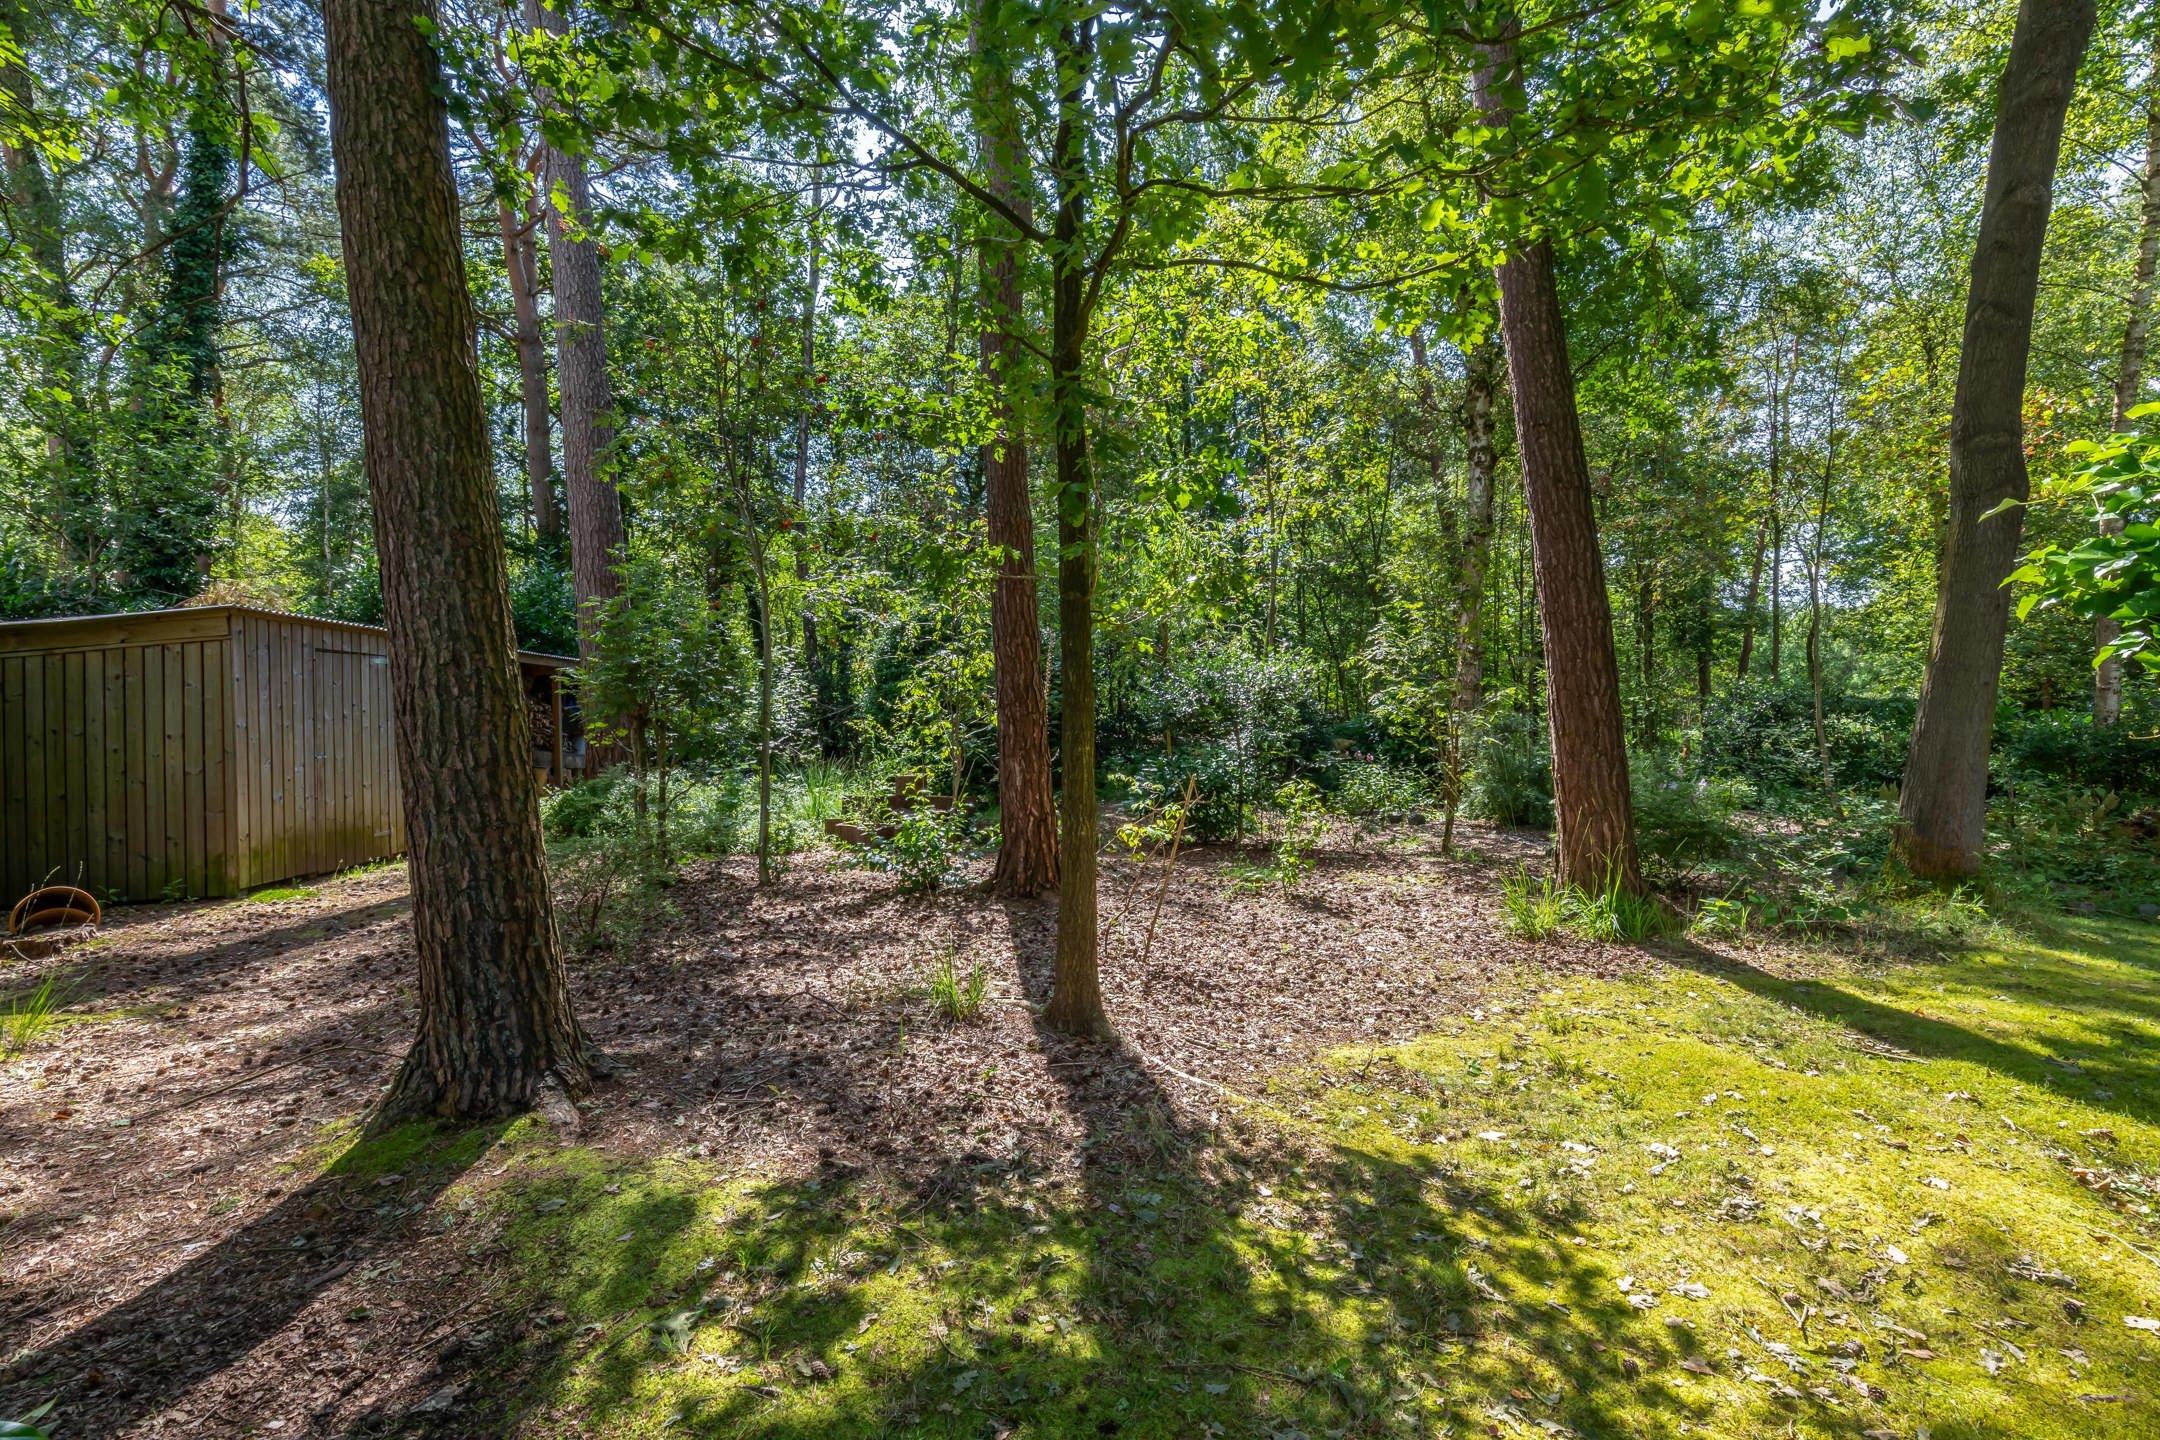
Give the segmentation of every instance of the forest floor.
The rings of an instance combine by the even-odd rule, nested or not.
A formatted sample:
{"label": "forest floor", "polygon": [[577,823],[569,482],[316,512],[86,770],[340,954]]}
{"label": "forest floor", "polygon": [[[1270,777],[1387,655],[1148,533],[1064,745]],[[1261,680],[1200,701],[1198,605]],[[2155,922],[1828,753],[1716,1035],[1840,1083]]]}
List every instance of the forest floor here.
{"label": "forest floor", "polygon": [[[98,939],[49,961],[0,965],[0,995],[63,975],[67,1021],[0,1066],[0,1417],[55,1403],[44,1424],[58,1436],[1240,1436],[2142,1436],[2160,1423],[2160,930],[2145,922],[2058,916],[1953,946],[1674,940],[1639,948],[1505,935],[1497,885],[1543,838],[1475,828],[1454,860],[1422,829],[1351,836],[1291,892],[1235,890],[1221,851],[1181,860],[1146,964],[1147,872],[1106,865],[1103,978],[1120,1045],[1082,1045],[1039,1030],[1028,1004],[1047,992],[1055,900],[999,904],[970,889],[921,900],[811,853],[762,892],[742,859],[692,868],[635,952],[574,965],[580,1012],[619,1065],[567,1134],[536,1118],[468,1132],[356,1132],[409,1037],[415,1006],[402,870],[383,868],[246,901],[122,910]],[[938,1018],[926,996],[941,953],[989,976],[985,1013],[966,1025]]]}

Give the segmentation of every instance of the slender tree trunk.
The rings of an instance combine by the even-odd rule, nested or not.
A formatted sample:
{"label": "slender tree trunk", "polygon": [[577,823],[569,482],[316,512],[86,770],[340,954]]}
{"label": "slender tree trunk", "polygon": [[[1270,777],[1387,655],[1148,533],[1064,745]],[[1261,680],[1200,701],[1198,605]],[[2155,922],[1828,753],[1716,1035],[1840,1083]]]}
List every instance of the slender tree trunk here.
{"label": "slender tree trunk", "polygon": [[1806,645],[1806,655],[1813,706],[1813,730],[1823,790],[1826,796],[1834,792],[1824,713],[1822,595],[1835,454],[1834,420],[1832,434],[1826,440],[1826,451],[1816,510],[1816,524],[1808,570],[1810,614]]}
{"label": "slender tree trunk", "polygon": [[1755,640],[1755,630],[1768,534],[1767,521],[1758,521],[1749,578],[1743,610],[1743,631],[1736,669],[1737,678],[1744,681],[1749,675]]}
{"label": "slender tree trunk", "polygon": [[1457,581],[1457,651],[1453,706],[1459,716],[1476,711],[1482,700],[1483,660],[1483,600],[1495,526],[1494,505],[1497,453],[1493,415],[1502,359],[1498,336],[1489,335],[1465,353],[1465,386],[1463,421],[1466,456],[1465,520],[1461,566]]}
{"label": "slender tree trunk", "polygon": [[1643,703],[1639,728],[1639,743],[1647,749],[1656,744],[1661,721],[1657,701],[1655,635],[1656,609],[1656,570],[1654,562],[1645,562],[1640,568],[1637,587],[1636,621]]}
{"label": "slender tree trunk", "polygon": [[[601,263],[598,244],[587,232],[592,220],[590,189],[584,158],[545,146],[543,171],[551,219],[551,268],[557,341],[557,380],[561,409],[563,489],[567,504],[581,658],[592,660],[600,612],[620,591],[619,567],[626,543],[619,493],[604,471],[612,441],[610,384],[606,366]],[[526,23],[560,35],[568,32],[571,0],[549,10],[537,0],[526,0]],[[588,767],[599,764],[599,748],[588,746]],[[556,208],[553,196],[562,195],[568,214]]]}
{"label": "slender tree trunk", "polygon": [[1052,171],[1057,207],[1052,233],[1053,309],[1050,384],[1058,479],[1062,793],[1060,799],[1059,906],[1053,994],[1044,1012],[1045,1024],[1072,1034],[1107,1037],[1111,1031],[1099,984],[1096,873],[1097,823],[1092,607],[1096,568],[1094,505],[1082,373],[1089,318],[1082,248],[1088,187],[1084,141],[1087,124],[1084,96],[1094,60],[1092,18],[1060,26],[1057,59],[1065,87],[1059,94]]}
{"label": "slender tree trunk", "polygon": [[816,369],[816,324],[821,276],[821,252],[822,170],[812,169],[811,210],[808,223],[806,291],[803,316],[802,357],[803,393],[796,420],[793,480],[793,562],[795,578],[802,595],[801,620],[804,673],[809,683],[812,733],[822,738],[827,724],[825,687],[822,682],[816,616],[809,600],[809,545],[806,512],[811,422],[822,393]]}
{"label": "slender tree trunk", "polygon": [[538,302],[537,242],[529,218],[519,218],[506,202],[498,201],[498,215],[513,311],[513,339],[519,367],[523,418],[525,462],[531,512],[537,535],[553,542],[561,532],[552,453],[546,350]]}
{"label": "slender tree trunk", "polygon": [[531,1106],[548,1085],[577,1095],[589,1088],[595,1058],[574,1016],[549,896],[524,699],[516,664],[502,531],[478,371],[476,328],[459,248],[458,197],[450,158],[441,66],[426,36],[439,18],[432,0],[329,0],[324,7],[328,98],[374,524],[392,652],[393,705],[411,874],[413,934],[420,967],[418,1035],[384,1102],[382,1116],[494,1117]]}
{"label": "slender tree trunk", "polygon": [[[1599,890],[1610,884],[1640,892],[1625,735],[1611,612],[1550,241],[1520,242],[1499,267],[1500,309],[1542,625],[1552,753],[1559,881],[1566,885]],[[1508,125],[1513,118],[1493,94],[1503,75],[1516,66],[1511,42],[1488,46],[1486,60],[1475,76],[1476,100],[1488,123]]]}
{"label": "slender tree trunk", "polygon": [[[2160,43],[2156,43],[2146,97],[2146,152],[2142,174],[2142,201],[2140,241],[2114,390],[2114,429],[2119,432],[2131,429],[2128,413],[2138,402],[2157,275],[2160,275]],[[2092,719],[2095,726],[2108,727],[2120,722],[2124,673],[2121,658],[2110,655],[2095,667]],[[2104,616],[2095,620],[2095,651],[2108,649],[2121,638],[2121,623]],[[2109,515],[2099,522],[2102,535],[2119,535],[2124,527],[2120,516]]]}
{"label": "slender tree trunk", "polygon": [[2094,26],[2095,0],[2023,0],[2002,81],[1967,304],[1950,437],[1949,525],[1941,563],[1931,645],[1902,786],[1897,852],[1908,868],[1918,876],[1950,878],[1976,873],[1984,856],[1988,757],[2008,618],[2008,596],[2002,584],[2019,551],[2022,511],[2016,506],[1994,513],[2004,500],[2024,500],[2030,492],[2023,448],[2022,409],[2039,271],[2063,126],[2078,67]]}
{"label": "slender tree trunk", "polygon": [[[980,367],[998,423],[996,436],[982,448],[988,543],[999,551],[991,614],[998,740],[1000,843],[992,880],[994,893],[1011,897],[1034,896],[1058,884],[1058,833],[1053,798],[1037,587],[1036,554],[1027,447],[1016,397],[1023,306],[1019,233],[994,214],[986,214],[980,250]],[[973,36],[980,153],[988,190],[1010,206],[1028,213],[1017,179],[1024,163],[1008,59],[995,32],[986,35],[980,13]]]}
{"label": "slender tree trunk", "polygon": [[1768,579],[1770,590],[1770,637],[1768,665],[1771,682],[1780,681],[1782,655],[1783,497],[1782,490],[1785,446],[1789,443],[1790,389],[1796,377],[1798,336],[1794,337],[1794,368],[1781,371],[1779,357],[1773,349],[1772,445],[1769,478],[1770,565]]}

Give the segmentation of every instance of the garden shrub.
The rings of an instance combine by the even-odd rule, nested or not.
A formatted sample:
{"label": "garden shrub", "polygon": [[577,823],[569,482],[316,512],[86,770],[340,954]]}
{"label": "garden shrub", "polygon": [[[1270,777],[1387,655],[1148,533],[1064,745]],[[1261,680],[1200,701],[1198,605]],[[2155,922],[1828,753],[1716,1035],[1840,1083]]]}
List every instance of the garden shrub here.
{"label": "garden shrub", "polygon": [[1505,825],[1548,828],[1553,824],[1551,764],[1546,730],[1540,718],[1517,710],[1480,715],[1472,722],[1465,747],[1468,771],[1463,804],[1464,813]]}

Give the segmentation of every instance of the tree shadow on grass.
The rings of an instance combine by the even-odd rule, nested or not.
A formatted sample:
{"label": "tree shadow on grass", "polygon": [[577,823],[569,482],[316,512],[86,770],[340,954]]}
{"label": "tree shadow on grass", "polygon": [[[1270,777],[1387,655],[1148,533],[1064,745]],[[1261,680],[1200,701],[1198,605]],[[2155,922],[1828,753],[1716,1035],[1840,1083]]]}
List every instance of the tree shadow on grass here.
{"label": "tree shadow on grass", "polygon": [[2095,1025],[2102,1039],[2032,1030],[2033,1045],[2009,1043],[1910,1007],[1867,996],[1851,983],[1837,978],[1783,976],[1684,939],[1665,942],[1659,949],[1677,964],[1719,978],[1776,1004],[1805,1012],[1914,1055],[1976,1064],[2008,1079],[2148,1123],[2160,1123],[2160,1051],[2145,1028],[2125,1023]]}
{"label": "tree shadow on grass", "polygon": [[237,1233],[201,1251],[147,1288],[36,1351],[20,1353],[21,1340],[0,1311],[0,1354],[15,1357],[0,1374],[0,1414],[24,1414],[51,1399],[56,1433],[84,1437],[117,1434],[185,1397],[194,1387],[233,1365],[294,1321],[323,1287],[405,1240],[411,1219],[485,1153],[504,1127],[486,1127],[445,1135],[425,1126],[410,1126],[355,1144],[318,1176]]}
{"label": "tree shadow on grass", "polygon": [[[1413,1433],[1448,1418],[1565,1424],[1581,1435],[1668,1434],[1701,1418],[1700,1404],[1655,1378],[1687,1353],[1686,1331],[1644,1324],[1601,1269],[1565,1239],[1566,1221],[1497,1182],[1412,1152],[1346,1144],[1285,1113],[1244,1116],[1232,1101],[1176,1107],[1144,1056],[1124,1046],[1036,1032],[1067,1131],[1037,1135],[1018,1159],[961,1154],[924,1172],[828,1161],[811,1175],[729,1188],[688,1160],[613,1167],[597,1156],[556,1159],[508,1195],[508,1242],[527,1287],[507,1318],[542,1314],[527,1340],[468,1372],[486,1401],[438,1424],[438,1434],[670,1433],[712,1437],[1041,1436],[1211,1437]],[[1024,991],[1040,1003],[1051,969],[1039,913],[1012,915]]]}

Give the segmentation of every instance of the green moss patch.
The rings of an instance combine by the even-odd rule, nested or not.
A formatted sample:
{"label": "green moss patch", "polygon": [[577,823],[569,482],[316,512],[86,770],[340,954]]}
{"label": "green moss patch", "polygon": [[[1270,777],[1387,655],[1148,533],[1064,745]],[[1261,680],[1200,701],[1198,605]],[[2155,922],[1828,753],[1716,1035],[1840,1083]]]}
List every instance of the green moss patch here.
{"label": "green moss patch", "polygon": [[523,1149],[485,1193],[508,1250],[513,1303],[546,1319],[515,1367],[518,1435],[857,1437],[1396,1435],[2134,1437],[2160,1430],[2160,1335],[2127,1322],[2160,1315],[2160,1240],[2152,1208],[2160,1144],[2160,962],[2146,927],[2095,920],[1937,963],[1782,974],[1685,948],[1649,979],[1572,983],[1468,1018],[1416,1043],[1358,1052],[1282,1080],[1211,1136],[1165,1137],[1144,1114],[1101,1120],[1077,1182],[991,1164],[929,1189],[873,1174],[729,1175],[689,1159],[623,1166],[590,1151]]}

